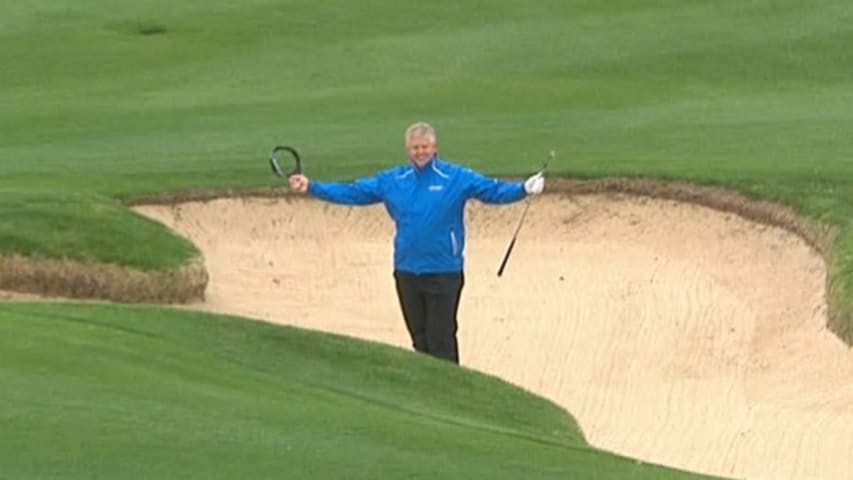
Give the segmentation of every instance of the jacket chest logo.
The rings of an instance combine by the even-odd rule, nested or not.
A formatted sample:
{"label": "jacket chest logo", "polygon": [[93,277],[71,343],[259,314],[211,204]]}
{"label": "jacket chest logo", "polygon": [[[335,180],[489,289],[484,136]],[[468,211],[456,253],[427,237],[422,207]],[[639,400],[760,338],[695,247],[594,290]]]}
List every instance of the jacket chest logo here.
{"label": "jacket chest logo", "polygon": [[439,184],[440,185],[429,185],[428,190],[432,192],[436,192],[441,191],[444,189],[444,186]]}

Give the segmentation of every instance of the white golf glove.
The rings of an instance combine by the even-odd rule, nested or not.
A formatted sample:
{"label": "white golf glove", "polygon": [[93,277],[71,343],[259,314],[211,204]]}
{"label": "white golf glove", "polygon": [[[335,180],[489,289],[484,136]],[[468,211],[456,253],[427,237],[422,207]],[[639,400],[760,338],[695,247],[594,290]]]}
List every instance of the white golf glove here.
{"label": "white golf glove", "polygon": [[524,183],[524,189],[527,194],[539,194],[543,192],[545,179],[544,178],[544,173],[541,171],[528,178]]}

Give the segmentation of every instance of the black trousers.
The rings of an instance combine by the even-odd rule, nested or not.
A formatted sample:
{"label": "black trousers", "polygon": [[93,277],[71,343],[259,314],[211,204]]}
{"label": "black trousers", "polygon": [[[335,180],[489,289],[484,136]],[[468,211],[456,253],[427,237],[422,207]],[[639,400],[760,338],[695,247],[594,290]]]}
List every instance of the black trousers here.
{"label": "black trousers", "polygon": [[460,272],[415,275],[411,273],[395,271],[394,276],[398,297],[407,328],[416,351],[454,362],[459,363],[457,339],[457,314],[462,289],[464,285],[464,274]]}

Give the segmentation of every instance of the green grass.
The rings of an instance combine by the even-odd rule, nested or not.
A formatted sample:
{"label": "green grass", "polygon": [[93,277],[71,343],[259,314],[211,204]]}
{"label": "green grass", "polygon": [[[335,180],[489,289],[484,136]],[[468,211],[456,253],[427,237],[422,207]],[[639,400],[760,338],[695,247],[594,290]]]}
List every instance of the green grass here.
{"label": "green grass", "polygon": [[195,247],[188,241],[174,234],[165,233],[160,225],[144,217],[128,214],[127,208],[118,201],[89,193],[70,191],[47,192],[34,190],[0,189],[0,254],[7,255],[19,254],[34,258],[67,258],[83,262],[94,262],[108,260],[143,269],[166,269],[178,265],[196,253]]}
{"label": "green grass", "polygon": [[589,448],[575,422],[556,406],[493,378],[468,372],[428,357],[340,337],[230,318],[144,307],[11,304],[0,309],[0,382],[4,386],[0,401],[0,463],[5,478],[47,478],[503,478],[678,479],[706,478],[643,464]]}

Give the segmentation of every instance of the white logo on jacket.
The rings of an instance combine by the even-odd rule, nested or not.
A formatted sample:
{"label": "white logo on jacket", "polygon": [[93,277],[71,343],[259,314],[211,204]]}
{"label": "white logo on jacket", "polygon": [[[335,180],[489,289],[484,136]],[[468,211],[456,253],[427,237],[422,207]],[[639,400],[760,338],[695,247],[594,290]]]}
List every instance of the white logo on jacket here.
{"label": "white logo on jacket", "polygon": [[444,186],[442,185],[431,185],[428,187],[429,191],[442,191],[444,188]]}

